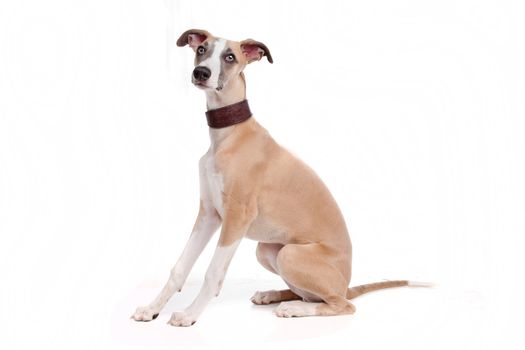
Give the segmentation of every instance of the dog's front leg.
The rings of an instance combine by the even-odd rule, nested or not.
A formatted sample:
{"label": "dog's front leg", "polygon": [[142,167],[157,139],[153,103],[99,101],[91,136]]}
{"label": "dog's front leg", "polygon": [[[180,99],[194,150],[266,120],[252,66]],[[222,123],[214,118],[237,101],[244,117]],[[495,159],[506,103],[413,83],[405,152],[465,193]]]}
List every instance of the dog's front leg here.
{"label": "dog's front leg", "polygon": [[137,321],[150,321],[156,318],[161,310],[176,291],[180,291],[190,271],[198,257],[200,255],[214,233],[221,224],[221,219],[215,209],[201,202],[200,210],[190,237],[182,253],[175,266],[172,268],[169,279],[157,297],[148,305],[144,307],[139,307],[131,317]]}
{"label": "dog's front leg", "polygon": [[206,306],[213,297],[218,295],[230,262],[242,238],[253,219],[253,215],[246,215],[248,211],[244,210],[241,216],[237,210],[226,210],[229,214],[224,220],[218,244],[213,257],[207,270],[204,283],[198,295],[191,305],[182,312],[175,312],[168,323],[174,326],[189,326],[193,325]]}

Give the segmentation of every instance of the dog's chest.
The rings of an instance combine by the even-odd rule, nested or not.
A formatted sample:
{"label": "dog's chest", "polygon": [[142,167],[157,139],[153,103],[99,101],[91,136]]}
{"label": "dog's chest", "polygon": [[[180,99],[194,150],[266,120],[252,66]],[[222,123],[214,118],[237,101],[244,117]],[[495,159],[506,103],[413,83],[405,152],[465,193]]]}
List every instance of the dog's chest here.
{"label": "dog's chest", "polygon": [[223,195],[224,185],[223,176],[216,166],[215,156],[211,155],[207,155],[204,160],[204,163],[201,171],[203,171],[202,177],[205,182],[205,188],[206,194],[205,196],[208,201],[210,201],[213,206],[217,211],[222,218],[224,212],[223,203]]}

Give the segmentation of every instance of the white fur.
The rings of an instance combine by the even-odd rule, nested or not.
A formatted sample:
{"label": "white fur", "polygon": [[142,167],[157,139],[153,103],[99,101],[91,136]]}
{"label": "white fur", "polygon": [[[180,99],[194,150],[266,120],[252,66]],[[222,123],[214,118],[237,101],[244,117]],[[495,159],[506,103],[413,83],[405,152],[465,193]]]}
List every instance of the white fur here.
{"label": "white fur", "polygon": [[172,268],[170,276],[164,287],[156,298],[147,306],[137,308],[136,312],[131,317],[138,321],[151,321],[155,315],[158,314],[175,292],[180,291],[188,275],[196,260],[201,253],[220,224],[220,218],[207,214],[199,218],[191,235],[176,265]]}
{"label": "white fur", "polygon": [[223,39],[218,39],[213,41],[211,47],[208,48],[208,50],[213,50],[211,55],[206,59],[198,65],[206,67],[211,70],[211,75],[209,79],[210,84],[215,84],[210,86],[211,88],[216,89],[219,84],[219,77],[221,69],[221,54],[225,47],[227,43],[227,41]]}
{"label": "white fur", "polygon": [[[171,271],[170,277],[164,287],[156,298],[147,306],[137,308],[136,312],[131,317],[138,321],[151,321],[157,313],[158,314],[175,292],[180,291],[188,275],[196,260],[206,246],[213,234],[221,224],[221,219],[215,213],[215,208],[219,214],[220,212],[217,207],[222,208],[222,197],[219,195],[220,203],[217,198],[217,193],[222,193],[222,178],[218,179],[213,173],[209,178],[207,169],[215,162],[209,163],[214,160],[209,151],[199,162],[201,199],[203,208],[198,217],[193,231],[179,259]],[[215,187],[211,190],[210,184]],[[210,181],[211,178],[216,181]]]}
{"label": "white fur", "polygon": [[208,152],[205,156],[203,160],[203,167],[202,171],[205,182],[206,180],[207,190],[206,197],[208,197],[211,205],[215,208],[221,217],[222,217],[224,213],[223,206],[223,197],[222,199],[224,185],[223,184],[223,178],[221,173],[217,171],[215,161],[215,157],[213,156],[213,152]]}
{"label": "white fur", "polygon": [[[153,319],[165,305],[175,292],[180,290],[196,260],[214,233],[221,223],[221,218],[224,213],[222,197],[223,193],[223,177],[217,170],[214,154],[217,147],[229,134],[226,129],[210,129],[210,137],[211,145],[209,150],[201,159],[199,163],[200,187],[200,193],[202,209],[194,229],[181,256],[172,270],[169,280],[156,298],[147,306],[138,308],[132,318],[138,321],[148,321]],[[193,303],[185,311],[174,313],[168,323],[175,326],[189,326],[193,324],[211,298],[219,292],[229,263],[239,243],[239,241],[225,247],[218,246],[206,274],[205,282],[200,293]]]}
{"label": "white fur", "polygon": [[413,281],[409,281],[408,284],[409,287],[420,287],[431,288],[436,286],[434,283],[428,282]]}
{"label": "white fur", "polygon": [[224,213],[223,204],[223,194],[224,186],[222,174],[217,170],[215,157],[214,154],[218,146],[229,134],[228,128],[216,129],[210,128],[210,141],[211,143],[210,148],[206,154],[201,158],[200,167],[201,183],[205,184],[205,189],[201,188],[201,198],[210,204],[219,214],[222,218]]}
{"label": "white fur", "polygon": [[216,250],[206,273],[205,281],[198,295],[191,305],[182,312],[177,312],[173,313],[171,318],[168,323],[174,326],[191,326],[197,319],[205,307],[214,296],[217,296],[221,288],[229,264],[241,240],[239,240],[227,246],[217,246]]}
{"label": "white fur", "polygon": [[295,300],[297,301],[293,301],[283,302],[274,310],[275,315],[279,317],[295,317],[312,316],[317,315],[317,307],[322,303],[314,302],[308,302]]}
{"label": "white fur", "polygon": [[250,300],[255,304],[260,305],[265,305],[280,300],[281,292],[276,290],[271,290],[267,291],[258,291],[252,296]]}

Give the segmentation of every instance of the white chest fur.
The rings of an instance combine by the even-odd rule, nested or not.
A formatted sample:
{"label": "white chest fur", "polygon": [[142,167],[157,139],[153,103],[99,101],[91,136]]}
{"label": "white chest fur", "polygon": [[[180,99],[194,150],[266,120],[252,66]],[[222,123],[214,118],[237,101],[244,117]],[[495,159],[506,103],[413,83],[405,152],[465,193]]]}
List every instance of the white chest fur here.
{"label": "white chest fur", "polygon": [[211,152],[208,152],[201,161],[200,172],[201,170],[201,182],[202,199],[209,203],[206,204],[213,206],[222,218],[224,212],[223,205],[223,191],[224,187],[223,182],[223,176],[218,170],[216,166],[215,158]]}

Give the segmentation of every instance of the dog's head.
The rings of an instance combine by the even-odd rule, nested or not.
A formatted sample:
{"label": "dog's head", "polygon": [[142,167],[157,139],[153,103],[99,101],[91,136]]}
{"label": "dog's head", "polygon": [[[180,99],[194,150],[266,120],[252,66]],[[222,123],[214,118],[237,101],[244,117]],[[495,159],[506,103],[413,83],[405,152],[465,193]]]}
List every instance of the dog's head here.
{"label": "dog's head", "polygon": [[188,45],[195,51],[195,68],[192,74],[192,83],[196,86],[202,89],[214,89],[218,91],[222,90],[232,78],[241,74],[246,65],[252,62],[257,61],[266,56],[269,62],[274,63],[269,50],[264,44],[251,39],[238,42],[215,37],[205,30],[191,29],[183,33],[177,41],[177,45],[181,47]]}

